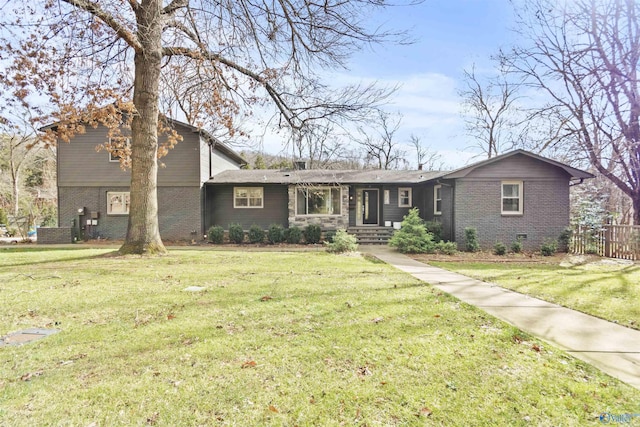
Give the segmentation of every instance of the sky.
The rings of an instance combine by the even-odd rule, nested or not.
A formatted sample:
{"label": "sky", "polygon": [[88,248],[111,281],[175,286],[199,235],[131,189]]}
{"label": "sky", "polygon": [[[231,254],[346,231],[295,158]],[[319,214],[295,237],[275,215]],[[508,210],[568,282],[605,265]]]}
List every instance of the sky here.
{"label": "sky", "polygon": [[[408,30],[415,43],[408,45],[385,45],[355,53],[348,65],[350,70],[331,76],[336,82],[377,81],[384,86],[400,86],[386,107],[387,111],[400,113],[403,117],[398,137],[400,142],[408,142],[411,134],[420,137],[424,145],[439,153],[446,168],[456,168],[479,159],[479,149],[473,147],[474,142],[465,132],[458,91],[463,85],[463,71],[476,64],[476,71],[490,70],[489,57],[501,47],[507,47],[515,36],[511,30],[514,26],[512,7],[508,0],[426,0],[420,5],[388,8],[372,17],[371,24],[381,24],[391,30]],[[279,148],[276,141],[265,142],[264,150],[268,152],[276,152]]]}

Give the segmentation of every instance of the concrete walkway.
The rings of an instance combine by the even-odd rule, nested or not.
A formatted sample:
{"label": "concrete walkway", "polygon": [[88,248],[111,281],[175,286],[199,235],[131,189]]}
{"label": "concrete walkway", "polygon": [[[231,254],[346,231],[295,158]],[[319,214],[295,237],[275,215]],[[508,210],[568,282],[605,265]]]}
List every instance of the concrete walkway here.
{"label": "concrete walkway", "polygon": [[361,246],[361,250],[446,292],[469,304],[476,306],[490,314],[509,323],[526,332],[550,343],[586,362],[640,390],[640,331],[629,328],[512,291],[504,289],[496,285],[474,279],[416,261],[385,246],[368,245]]}

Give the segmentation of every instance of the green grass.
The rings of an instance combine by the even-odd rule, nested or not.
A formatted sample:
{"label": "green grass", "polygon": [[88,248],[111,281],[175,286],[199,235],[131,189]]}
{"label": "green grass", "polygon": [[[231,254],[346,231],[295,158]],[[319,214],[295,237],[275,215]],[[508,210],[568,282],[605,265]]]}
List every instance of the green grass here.
{"label": "green grass", "polygon": [[[312,426],[353,425],[381,426],[398,425],[599,425],[599,413],[637,413],[640,392],[482,312],[384,264],[358,257],[336,256],[321,252],[277,253],[177,250],[161,258],[113,257],[104,249],[54,250],[0,251],[0,335],[27,327],[57,327],[61,333],[21,347],[0,347],[0,426],[67,425],[78,426],[147,425],[289,425]],[[187,286],[205,286],[205,292],[184,292]]]}
{"label": "green grass", "polygon": [[528,263],[468,262],[429,262],[430,264],[482,280],[492,282],[509,289],[577,310],[640,330],[640,264],[621,264],[599,262],[573,266],[562,263]]}

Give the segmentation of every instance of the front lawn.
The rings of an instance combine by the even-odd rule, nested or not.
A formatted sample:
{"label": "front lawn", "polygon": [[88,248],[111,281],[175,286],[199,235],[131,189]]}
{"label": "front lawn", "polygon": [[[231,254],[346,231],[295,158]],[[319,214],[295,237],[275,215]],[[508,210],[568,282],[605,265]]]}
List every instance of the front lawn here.
{"label": "front lawn", "polygon": [[[637,413],[640,392],[482,312],[386,265],[359,257],[330,255],[322,252],[285,253],[195,250],[182,249],[160,258],[114,257],[105,249],[47,250],[0,250],[0,335],[30,327],[58,328],[61,332],[28,345],[0,347],[0,426],[68,425],[79,426],[148,425],[169,426],[186,425],[460,425],[600,425],[599,414]],[[184,290],[193,286],[205,288],[197,293]]]}
{"label": "front lawn", "polygon": [[613,260],[583,257],[578,264],[570,262],[578,257],[552,257],[548,260],[540,259],[540,262],[498,262],[458,261],[452,262],[440,261],[430,261],[424,257],[415,258],[433,265],[485,281],[492,282],[509,289],[577,310],[640,330],[640,264]]}

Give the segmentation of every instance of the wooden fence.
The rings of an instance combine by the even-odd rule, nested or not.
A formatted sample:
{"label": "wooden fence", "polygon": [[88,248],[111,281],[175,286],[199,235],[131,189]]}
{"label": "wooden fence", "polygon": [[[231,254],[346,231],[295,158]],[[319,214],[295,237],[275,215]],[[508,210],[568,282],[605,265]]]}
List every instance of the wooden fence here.
{"label": "wooden fence", "polygon": [[597,228],[580,226],[574,227],[572,235],[570,250],[575,253],[582,254],[596,254],[605,257],[633,260],[640,260],[640,226],[622,225],[603,225]]}

